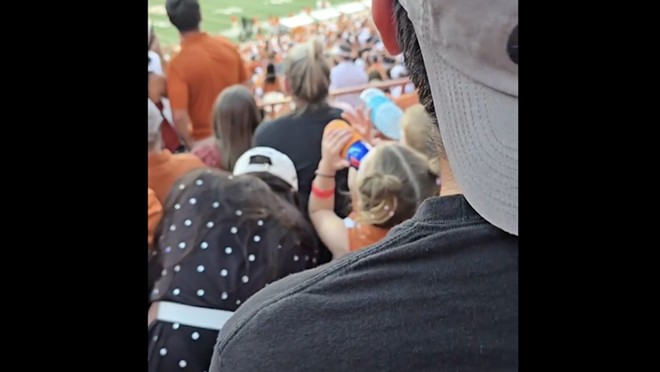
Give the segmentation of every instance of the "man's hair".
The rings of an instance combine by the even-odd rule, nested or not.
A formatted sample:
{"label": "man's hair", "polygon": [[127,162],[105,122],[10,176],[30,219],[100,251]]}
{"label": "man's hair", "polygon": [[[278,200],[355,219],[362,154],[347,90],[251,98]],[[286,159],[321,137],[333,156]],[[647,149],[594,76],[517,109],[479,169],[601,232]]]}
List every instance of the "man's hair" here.
{"label": "man's hair", "polygon": [[189,31],[197,30],[201,21],[201,14],[198,0],[167,0],[165,5],[168,17],[170,21],[177,29],[181,33]]}
{"label": "man's hair", "polygon": [[400,5],[398,0],[393,0],[394,4],[394,11],[397,28],[397,39],[405,59],[405,64],[409,72],[410,79],[418,90],[419,100],[436,124],[437,126],[437,120],[430,87],[419,43],[412,23],[408,17],[407,11]]}
{"label": "man's hair", "polygon": [[[394,4],[394,17],[396,21],[397,29],[397,40],[404,56],[406,66],[411,80],[418,90],[419,101],[432,120],[434,125],[438,126],[438,120],[434,106],[433,99],[421,50],[414,27],[408,16],[407,11],[400,4],[398,0],[393,0]],[[439,153],[442,157],[446,158],[445,150],[440,135],[432,140],[436,143]]]}

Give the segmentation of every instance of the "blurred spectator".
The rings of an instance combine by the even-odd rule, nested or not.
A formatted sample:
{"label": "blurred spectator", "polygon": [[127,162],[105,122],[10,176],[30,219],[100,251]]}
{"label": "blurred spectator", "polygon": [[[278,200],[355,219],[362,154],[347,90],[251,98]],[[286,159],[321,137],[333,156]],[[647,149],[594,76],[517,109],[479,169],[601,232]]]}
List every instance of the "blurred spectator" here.
{"label": "blurred spectator", "polygon": [[150,55],[150,60],[148,68],[148,97],[156,106],[163,117],[163,121],[161,125],[161,130],[163,143],[163,147],[174,153],[184,151],[184,146],[174,127],[170,101],[165,97],[167,93],[166,80],[159,65],[151,62],[159,57]]}
{"label": "blurred spectator", "polygon": [[[335,54],[339,61],[337,65],[333,67],[330,76],[330,90],[353,87],[368,84],[368,77],[364,69],[356,65],[354,61],[355,57],[351,45],[347,43],[343,43],[335,49]],[[334,100],[341,102],[346,103],[354,107],[361,105],[359,93],[352,93],[335,96]]]}
{"label": "blurred spectator", "polygon": [[148,51],[151,56],[151,53],[155,53],[159,57],[158,61],[154,61],[154,63],[158,62],[157,63],[162,66],[163,58],[163,52],[160,43],[159,39],[155,33],[153,25],[149,19],[148,24]]}
{"label": "blurred spectator", "polygon": [[[246,69],[235,45],[221,37],[212,36],[200,30],[201,15],[198,0],[167,0],[165,5],[170,22],[175,26],[181,35],[181,50],[169,63],[167,76],[168,82],[168,96],[171,101],[175,126],[178,133],[188,147],[193,148],[194,142],[212,137],[213,129],[210,121],[213,104],[220,92],[228,86],[241,83],[247,83],[248,78]],[[190,125],[192,133],[188,130]]]}
{"label": "blurred spectator", "polygon": [[270,92],[282,92],[283,90],[280,80],[276,74],[275,67],[273,63],[269,63],[266,69],[265,80],[264,78],[262,87],[264,95]]}
{"label": "blurred spectator", "polygon": [[261,120],[261,116],[252,93],[244,85],[236,85],[226,89],[219,95],[213,107],[212,118],[214,130],[214,137],[199,142],[193,149],[193,153],[203,160],[206,165],[231,172],[235,163],[240,156],[251,147],[254,133]]}
{"label": "blurred spectator", "polygon": [[[292,47],[285,61],[285,88],[293,96],[296,107],[294,111],[275,120],[261,124],[256,130],[253,142],[255,146],[271,147],[287,155],[295,164],[298,176],[300,198],[303,212],[307,212],[307,205],[317,164],[321,158],[321,141],[325,126],[333,120],[340,118],[341,110],[331,107],[327,102],[330,72],[326,61],[323,57],[323,47],[319,41],[315,40]],[[347,216],[348,198],[341,194],[340,190],[347,191],[347,171],[337,173],[336,213],[340,216]],[[328,262],[332,257],[330,252],[322,245],[320,256],[320,263]]]}
{"label": "blurred spectator", "polygon": [[290,274],[312,267],[313,237],[305,228],[305,222],[300,212],[273,193],[268,186],[258,178],[247,175],[235,177],[227,173],[211,169],[193,171],[180,181],[165,205],[161,228],[157,235],[157,254],[151,257],[157,264],[151,266],[151,270],[158,270],[160,277],[153,288],[148,323],[148,371],[155,372],[188,370],[197,371],[208,370],[218,331],[237,308],[256,292],[273,282]]}
{"label": "blurred spectator", "polygon": [[195,156],[191,154],[173,154],[167,149],[162,149],[162,136],[160,128],[163,121],[162,115],[154,103],[148,99],[148,187],[152,189],[160,203],[164,205],[171,188],[175,181],[187,173],[194,169],[205,167],[204,163]]}

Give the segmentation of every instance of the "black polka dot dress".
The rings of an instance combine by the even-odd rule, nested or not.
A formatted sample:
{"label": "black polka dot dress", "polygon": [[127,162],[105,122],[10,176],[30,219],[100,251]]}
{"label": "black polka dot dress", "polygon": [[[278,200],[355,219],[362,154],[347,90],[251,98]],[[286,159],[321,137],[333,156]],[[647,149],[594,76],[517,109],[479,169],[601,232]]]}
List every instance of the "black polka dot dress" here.
{"label": "black polka dot dress", "polygon": [[[164,301],[205,308],[234,311],[251,296],[271,282],[283,277],[315,266],[318,251],[305,242],[313,240],[297,236],[289,242],[288,236],[272,232],[274,221],[267,218],[244,218],[242,207],[227,197],[217,197],[217,192],[200,187],[210,175],[206,170],[188,184],[182,183],[174,188],[164,212],[156,254],[161,272],[151,294],[151,301]],[[217,330],[200,328],[177,323],[156,320],[149,325],[148,372],[181,371],[207,372],[218,333]],[[197,186],[199,194],[194,191]]]}

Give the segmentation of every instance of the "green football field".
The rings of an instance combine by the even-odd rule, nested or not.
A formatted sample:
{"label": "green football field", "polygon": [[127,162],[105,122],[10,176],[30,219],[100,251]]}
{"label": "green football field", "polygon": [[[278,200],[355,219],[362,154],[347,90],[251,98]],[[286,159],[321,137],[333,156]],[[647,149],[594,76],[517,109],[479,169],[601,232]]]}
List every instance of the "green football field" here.
{"label": "green football field", "polygon": [[[250,18],[257,17],[264,22],[271,16],[287,17],[291,13],[297,13],[306,7],[316,8],[316,0],[199,0],[202,12],[202,30],[215,34],[222,33],[235,40],[235,36],[228,32],[231,28],[231,15],[236,16],[239,20],[243,16]],[[178,37],[176,29],[169,24],[164,5],[166,0],[148,0],[148,8],[149,17],[153,22],[155,30],[163,45],[169,45],[178,43]],[[357,1],[355,0],[333,0],[332,5]]]}

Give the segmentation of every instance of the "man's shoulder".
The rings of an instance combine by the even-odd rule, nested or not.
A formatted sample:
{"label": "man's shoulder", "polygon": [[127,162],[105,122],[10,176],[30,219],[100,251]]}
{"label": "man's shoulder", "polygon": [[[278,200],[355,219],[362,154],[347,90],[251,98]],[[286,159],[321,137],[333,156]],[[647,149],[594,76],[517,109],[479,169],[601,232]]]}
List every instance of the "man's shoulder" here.
{"label": "man's shoulder", "polygon": [[[325,266],[291,276],[270,285],[247,301],[221,332],[214,358],[220,357],[225,366],[210,371],[259,369],[265,367],[256,361],[245,364],[246,355],[239,350],[248,347],[252,350],[264,350],[256,359],[276,361],[282,366],[281,370],[303,370],[324,364],[328,370],[352,369],[375,370],[384,363],[392,367],[408,365],[421,370],[432,369],[444,359],[456,357],[445,353],[468,333],[481,335],[483,343],[492,348],[486,354],[506,353],[504,365],[515,363],[511,354],[513,349],[517,352],[517,312],[509,302],[517,301],[517,239],[501,231],[479,218],[466,218],[449,221],[415,219],[394,228],[381,242]],[[315,353],[310,365],[299,365],[278,359],[293,351]],[[404,362],[396,359],[397,349],[407,355],[414,350],[438,359],[431,361],[409,359]],[[479,353],[479,342],[469,338],[455,350],[460,353]],[[478,320],[465,318],[466,311],[471,316],[483,317]],[[502,335],[497,325],[508,327]],[[484,355],[482,360],[485,364],[490,356]],[[503,341],[516,345],[502,345]]]}

